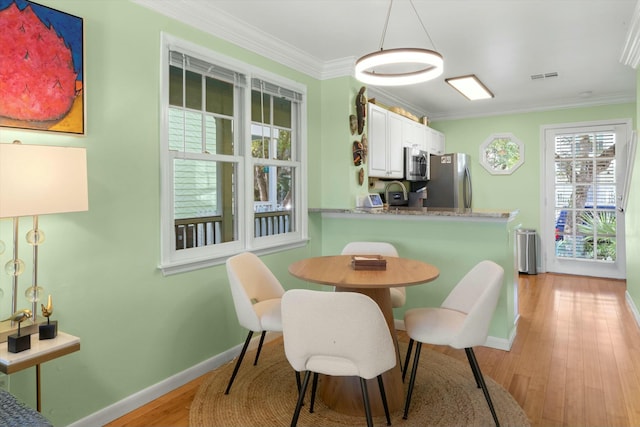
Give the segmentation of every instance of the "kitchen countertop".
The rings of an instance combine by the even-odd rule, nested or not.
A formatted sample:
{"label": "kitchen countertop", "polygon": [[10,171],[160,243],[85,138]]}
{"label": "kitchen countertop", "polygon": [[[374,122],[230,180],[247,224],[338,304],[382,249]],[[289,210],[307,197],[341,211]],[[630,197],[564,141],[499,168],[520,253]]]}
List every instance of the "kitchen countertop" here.
{"label": "kitchen countertop", "polygon": [[351,216],[364,217],[362,216],[375,217],[381,219],[393,219],[400,216],[404,219],[424,220],[433,219],[479,220],[500,221],[510,221],[518,214],[518,210],[499,210],[451,208],[438,208],[395,206],[380,208],[369,208],[335,209],[311,208],[307,211],[311,213],[321,213],[322,215],[346,217]]}

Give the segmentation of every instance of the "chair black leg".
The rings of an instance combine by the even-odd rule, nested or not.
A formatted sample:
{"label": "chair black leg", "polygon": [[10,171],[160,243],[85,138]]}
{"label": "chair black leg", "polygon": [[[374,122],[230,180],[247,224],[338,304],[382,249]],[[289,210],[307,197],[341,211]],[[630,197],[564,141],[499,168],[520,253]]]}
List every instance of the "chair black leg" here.
{"label": "chair black leg", "polygon": [[243,359],[253,334],[253,331],[249,331],[248,335],[246,339],[243,347],[237,361],[233,372],[225,392],[225,395],[229,394],[231,388],[235,378]]}
{"label": "chair black leg", "polygon": [[477,385],[477,388],[481,388],[481,385],[479,376],[475,366],[473,362],[469,352],[466,351],[467,358],[469,362],[472,371]]}
{"label": "chair black leg", "polygon": [[293,417],[291,423],[291,427],[296,427],[304,397],[308,384],[311,371],[306,371],[305,375],[298,398],[296,406]]}
{"label": "chair black leg", "polygon": [[312,413],[314,412],[314,406],[316,393],[318,382],[318,373],[314,373],[312,387],[311,402],[309,412]]}
{"label": "chair black leg", "polygon": [[472,348],[465,348],[465,351],[472,367],[472,369],[477,375],[476,379],[480,384],[496,425],[496,427],[500,426],[494,407],[492,403],[490,395],[482,374],[473,350]]}
{"label": "chair black leg", "polygon": [[414,341],[413,339],[410,339],[407,351],[402,373],[402,381],[404,382],[407,370],[408,370],[409,363],[412,349],[413,349]]}
{"label": "chair black leg", "polygon": [[[301,379],[300,372],[296,371],[295,370],[296,380],[297,390],[299,394],[301,391]],[[304,406],[304,402],[303,400],[302,406]]]}
{"label": "chair black leg", "polygon": [[362,394],[365,408],[365,412],[367,423],[367,427],[373,427],[373,423],[371,413],[370,406],[367,389],[366,381],[364,378],[360,377],[360,381]]}
{"label": "chair black leg", "polygon": [[262,346],[266,335],[266,331],[262,331],[261,336],[258,347],[256,356],[254,362],[254,366],[256,366],[260,355]]}
{"label": "chair black leg", "polygon": [[391,426],[391,423],[388,405],[382,377],[382,375],[378,375],[377,378],[384,409],[387,422],[387,426]]}
{"label": "chair black leg", "polygon": [[[407,420],[413,389],[415,382],[416,373],[418,369],[418,365],[422,344],[421,342],[417,342],[415,352],[413,365],[408,389],[406,399],[404,412],[403,419]],[[409,367],[405,367],[406,370]]]}

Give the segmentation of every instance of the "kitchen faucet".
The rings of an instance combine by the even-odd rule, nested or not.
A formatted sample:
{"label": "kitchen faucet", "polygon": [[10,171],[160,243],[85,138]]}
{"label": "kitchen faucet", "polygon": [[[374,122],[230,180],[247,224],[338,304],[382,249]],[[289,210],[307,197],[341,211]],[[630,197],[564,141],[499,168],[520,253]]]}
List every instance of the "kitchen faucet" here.
{"label": "kitchen faucet", "polygon": [[402,189],[405,202],[407,199],[407,193],[406,188],[402,182],[395,180],[386,184],[385,187],[384,191],[385,195],[385,202],[389,205],[388,193],[389,187],[395,184],[399,185]]}

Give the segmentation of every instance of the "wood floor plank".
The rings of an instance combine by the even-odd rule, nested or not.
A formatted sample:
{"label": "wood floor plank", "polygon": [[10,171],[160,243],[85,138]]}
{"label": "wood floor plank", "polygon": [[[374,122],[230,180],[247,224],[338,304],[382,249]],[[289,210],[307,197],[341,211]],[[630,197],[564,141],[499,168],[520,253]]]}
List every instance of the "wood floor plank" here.
{"label": "wood floor plank", "polygon": [[[640,330],[625,300],[625,281],[546,273],[531,276],[519,275],[519,306],[520,318],[516,337],[510,352],[482,347],[474,349],[482,371],[509,391],[523,408],[534,427],[563,426],[607,427],[612,426],[640,426]],[[170,426],[188,426],[189,407],[202,379],[197,379],[110,423],[107,427]],[[428,346],[433,349],[467,363],[464,351],[440,346]],[[408,341],[406,334],[400,330],[399,339]]]}

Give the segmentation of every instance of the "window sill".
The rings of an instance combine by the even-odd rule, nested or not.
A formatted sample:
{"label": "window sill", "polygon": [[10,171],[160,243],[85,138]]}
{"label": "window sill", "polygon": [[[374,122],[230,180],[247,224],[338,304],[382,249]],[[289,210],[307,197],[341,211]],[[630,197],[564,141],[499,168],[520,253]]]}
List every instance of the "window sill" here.
{"label": "window sill", "polygon": [[[163,276],[168,276],[192,271],[224,264],[228,258],[241,252],[231,253],[219,257],[202,259],[196,259],[171,263],[161,263],[158,267],[162,272]],[[279,252],[304,246],[306,245],[309,239],[307,238],[294,242],[291,242],[266,248],[256,249],[248,249],[246,250],[254,253],[259,256]]]}

